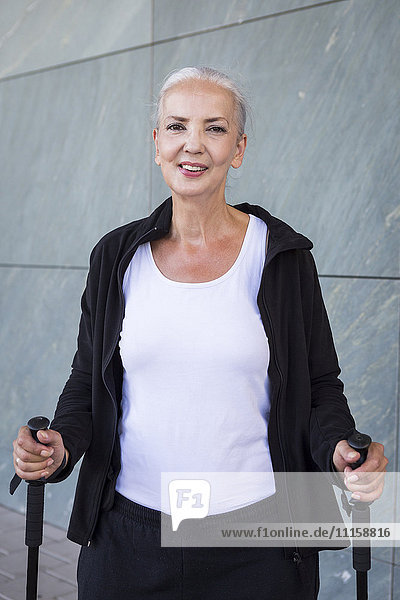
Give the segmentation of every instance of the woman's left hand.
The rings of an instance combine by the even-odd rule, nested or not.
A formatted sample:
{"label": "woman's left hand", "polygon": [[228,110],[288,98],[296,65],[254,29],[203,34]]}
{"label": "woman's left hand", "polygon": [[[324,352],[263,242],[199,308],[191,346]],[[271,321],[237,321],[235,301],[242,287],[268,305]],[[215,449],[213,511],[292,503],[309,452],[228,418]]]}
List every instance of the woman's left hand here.
{"label": "woman's left hand", "polygon": [[364,463],[356,469],[352,470],[350,465],[358,460],[360,457],[359,453],[349,446],[346,440],[342,440],[336,445],[333,457],[333,462],[336,470],[344,474],[344,482],[352,494],[353,499],[365,502],[372,502],[381,496],[384,485],[384,477],[388,460],[384,454],[384,446],[376,442],[372,442],[369,447],[367,457]]}

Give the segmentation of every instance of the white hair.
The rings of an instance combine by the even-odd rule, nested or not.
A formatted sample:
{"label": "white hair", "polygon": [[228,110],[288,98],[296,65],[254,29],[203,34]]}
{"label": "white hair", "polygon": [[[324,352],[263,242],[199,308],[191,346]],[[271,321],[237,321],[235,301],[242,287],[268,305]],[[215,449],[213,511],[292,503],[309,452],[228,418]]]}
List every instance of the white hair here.
{"label": "white hair", "polygon": [[165,79],[158,96],[156,104],[155,117],[157,130],[159,127],[162,111],[163,102],[166,95],[174,86],[191,80],[202,81],[215,84],[229,91],[232,95],[235,107],[236,123],[239,137],[244,133],[247,115],[249,111],[249,105],[247,99],[237,83],[227,75],[210,67],[185,67],[169,74]]}

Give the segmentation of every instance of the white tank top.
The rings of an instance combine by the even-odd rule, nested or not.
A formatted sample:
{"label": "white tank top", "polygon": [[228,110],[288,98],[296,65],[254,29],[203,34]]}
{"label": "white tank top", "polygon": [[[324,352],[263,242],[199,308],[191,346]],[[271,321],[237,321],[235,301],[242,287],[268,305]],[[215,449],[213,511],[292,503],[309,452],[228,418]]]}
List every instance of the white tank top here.
{"label": "white tank top", "polygon": [[140,245],[124,275],[125,314],[121,334],[120,349],[123,366],[122,416],[119,425],[122,465],[116,487],[117,491],[131,500],[151,508],[168,512],[161,500],[161,473],[187,473],[185,480],[206,472],[208,481],[212,475],[209,514],[216,514],[240,508],[267,497],[275,492],[267,435],[267,429],[270,406],[268,392],[269,345],[257,305],[257,298],[265,256],[267,227],[262,220],[250,214],[250,220],[240,252],[233,266],[222,276],[209,282],[193,283],[176,282],[165,277],[154,263],[150,243]]}

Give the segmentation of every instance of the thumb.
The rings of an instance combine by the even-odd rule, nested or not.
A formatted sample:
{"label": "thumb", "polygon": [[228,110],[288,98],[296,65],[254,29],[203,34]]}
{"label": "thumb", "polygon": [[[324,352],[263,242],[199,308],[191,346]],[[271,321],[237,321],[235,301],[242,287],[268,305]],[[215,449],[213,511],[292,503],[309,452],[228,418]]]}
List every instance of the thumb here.
{"label": "thumb", "polygon": [[50,475],[60,466],[64,457],[65,452],[66,452],[61,434],[59,432],[49,429],[47,430],[42,430],[38,431],[37,435],[39,441],[47,446],[53,448],[54,451],[51,456],[54,462],[54,463],[46,469]]}
{"label": "thumb", "polygon": [[338,444],[337,449],[343,461],[350,465],[352,463],[356,462],[360,458],[360,454],[349,445],[346,441],[347,440],[343,440]]}
{"label": "thumb", "polygon": [[45,445],[53,447],[55,451],[64,449],[63,441],[61,435],[56,431],[49,429],[45,430],[39,430],[37,433],[38,440]]}
{"label": "thumb", "polygon": [[346,440],[341,440],[336,446],[334,456],[334,462],[336,467],[339,471],[343,471],[347,466],[350,471],[350,465],[358,460],[361,455],[356,451],[348,444]]}

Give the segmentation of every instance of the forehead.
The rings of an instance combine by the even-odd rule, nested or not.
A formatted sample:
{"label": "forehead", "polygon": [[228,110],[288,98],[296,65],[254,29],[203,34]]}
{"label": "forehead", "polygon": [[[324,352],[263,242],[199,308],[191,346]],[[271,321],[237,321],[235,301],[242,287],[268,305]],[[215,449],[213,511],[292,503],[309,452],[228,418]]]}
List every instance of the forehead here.
{"label": "forehead", "polygon": [[170,115],[186,117],[202,117],[206,118],[220,116],[224,117],[229,121],[233,119],[235,108],[232,94],[227,90],[213,83],[200,81],[189,81],[183,83],[177,84],[166,93],[162,106],[162,116],[164,118]]}

